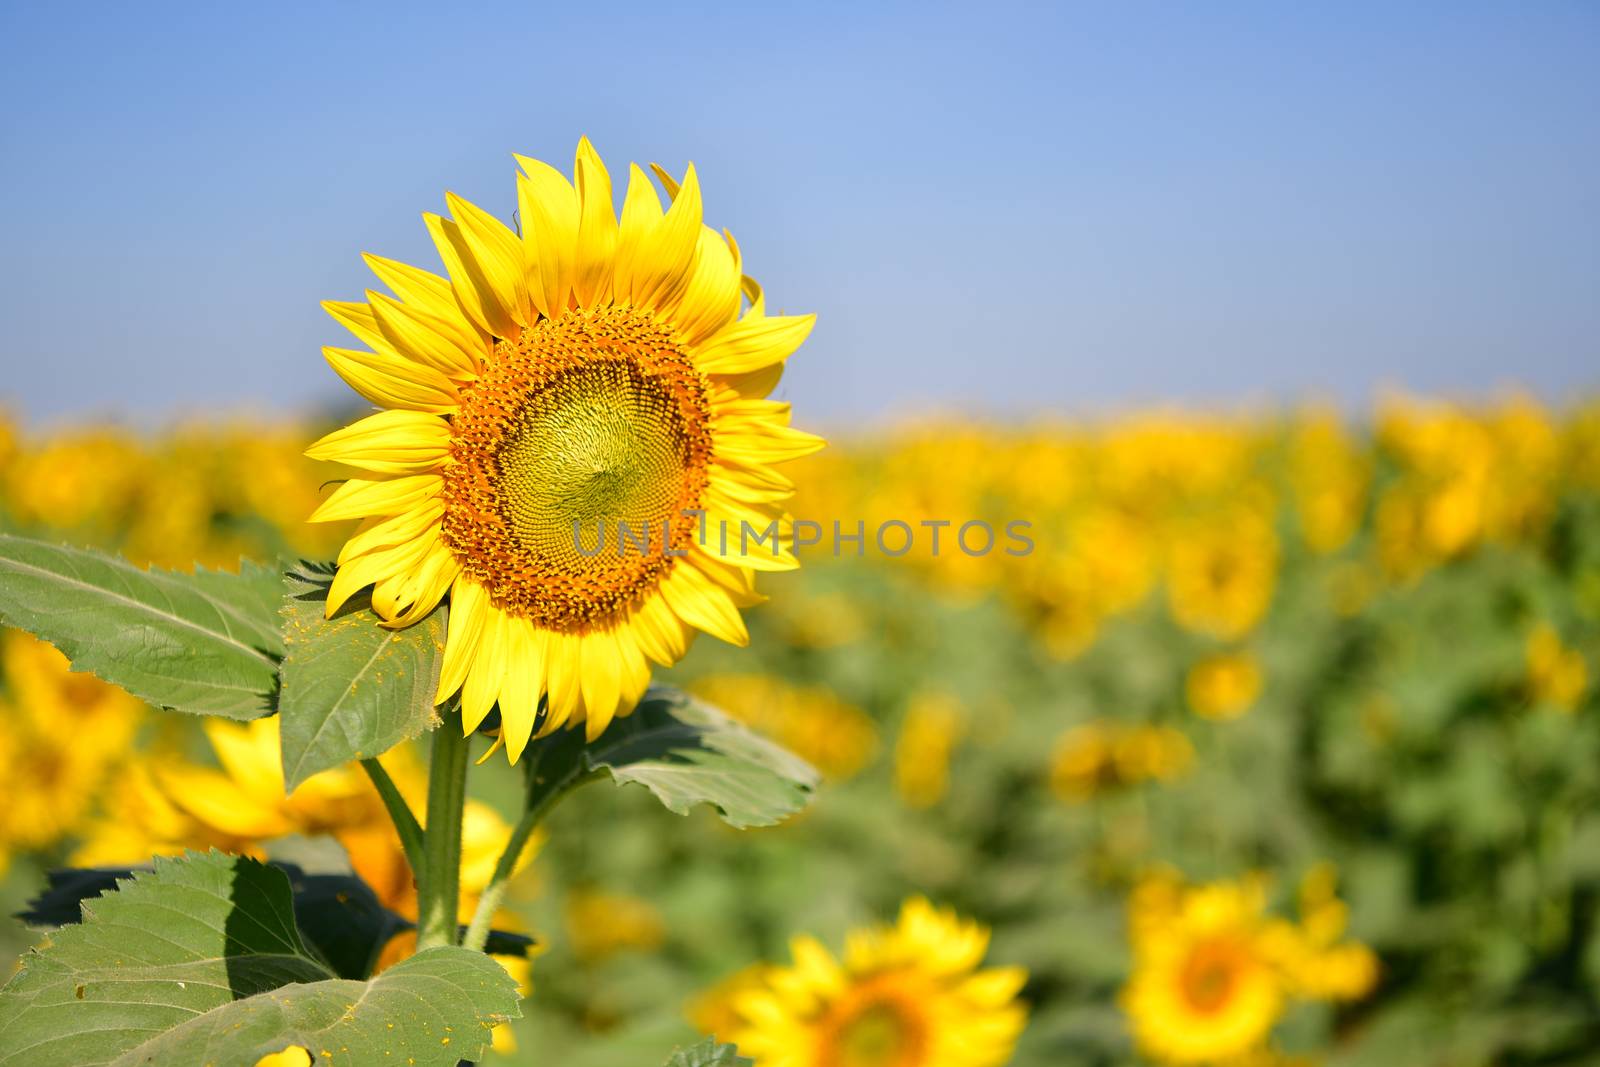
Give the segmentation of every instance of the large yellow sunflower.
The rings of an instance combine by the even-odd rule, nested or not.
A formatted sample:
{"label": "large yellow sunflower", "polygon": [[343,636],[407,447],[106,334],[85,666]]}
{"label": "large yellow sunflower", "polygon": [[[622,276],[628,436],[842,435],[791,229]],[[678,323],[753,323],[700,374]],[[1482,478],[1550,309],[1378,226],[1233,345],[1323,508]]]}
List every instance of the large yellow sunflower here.
{"label": "large yellow sunflower", "polygon": [[768,399],[786,359],[808,336],[814,316],[767,316],[760,286],[742,274],[738,244],[703,225],[700,189],[692,165],[680,184],[655,167],[671,201],[665,210],[645,172],[633,165],[619,221],[606,168],[586,139],[578,145],[573,182],[544,162],[518,156],[521,236],[483,210],[449,193],[450,218],[424,215],[448,276],[368,255],[367,262],[394,295],[369,292],[367,302],[325,305],[369,350],[324,350],[336,372],[382,410],[318,441],[307,454],[370,472],[345,482],[314,513],[313,520],[366,519],[342,550],[326,608],[332,615],[357,591],[372,586],[372,606],[391,627],[413,624],[450,593],[450,614],[438,702],[460,693],[465,729],[474,730],[498,703],[508,756],[514,763],[530,738],[582,720],[591,739],[634,706],[648,684],[651,662],[667,666],[681,657],[696,629],[740,645],[748,639],[738,608],[757,602],[752,572],[796,567],[790,549],[762,536],[784,516],[793,485],[772,466],[820,449],[822,440],[789,427],[789,405]]}
{"label": "large yellow sunflower", "polygon": [[904,904],[897,925],[856,931],[848,939],[842,963],[812,937],[798,937],[792,942],[793,966],[772,966],[752,975],[752,987],[735,990],[731,1007],[739,1023],[728,1036],[759,1067],[995,1067],[1008,1061],[1026,1020],[1026,1010],[1016,998],[1027,976],[1020,967],[978,969],[988,946],[988,929],[915,897]]}

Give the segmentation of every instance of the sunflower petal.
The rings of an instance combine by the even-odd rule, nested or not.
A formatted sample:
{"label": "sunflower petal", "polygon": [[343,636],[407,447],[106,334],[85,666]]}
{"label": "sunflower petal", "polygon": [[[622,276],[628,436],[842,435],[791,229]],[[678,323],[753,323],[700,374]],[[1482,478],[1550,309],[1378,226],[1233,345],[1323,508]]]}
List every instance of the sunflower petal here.
{"label": "sunflower petal", "polygon": [[457,301],[472,322],[487,334],[503,338],[514,336],[519,325],[500,300],[495,283],[489,276],[489,270],[478,262],[473,246],[457,222],[432,213],[424,213],[424,221],[450,276]]}
{"label": "sunflower petal", "polygon": [[467,351],[480,351],[488,336],[465,313],[449,280],[427,271],[400,262],[369,254],[362,257],[370,269],[402,301],[438,318],[454,332],[456,341]]}
{"label": "sunflower petal", "polygon": [[486,618],[492,607],[481,585],[462,574],[452,583],[445,649],[435,704],[444,703],[461,688],[474,661]]}
{"label": "sunflower petal", "polygon": [[438,494],[442,487],[442,479],[434,473],[382,479],[350,479],[341,484],[313,513],[309,521],[323,522],[401,513]]}
{"label": "sunflower petal", "polygon": [[450,377],[463,379],[476,377],[480,364],[478,356],[458,344],[445,321],[422,310],[369,290],[368,295],[375,320],[385,339],[398,353]]}
{"label": "sunflower petal", "polygon": [[446,192],[446,202],[492,293],[502,311],[516,324],[528,325],[528,301],[521,244],[516,234],[491,214],[455,194]]}
{"label": "sunflower petal", "polygon": [[374,471],[403,474],[420,473],[441,463],[448,455],[450,432],[449,423],[435,415],[401,410],[386,410],[363,418],[322,438],[304,453],[311,459],[334,461]]}
{"label": "sunflower petal", "polygon": [[618,237],[618,226],[614,205],[611,179],[603,162],[587,138],[581,138],[576,152],[575,165],[576,187],[580,203],[580,217],[574,267],[574,289],[578,305],[585,307],[593,306],[610,296],[612,268]]}
{"label": "sunflower petal", "polygon": [[609,630],[585,634],[580,643],[582,658],[579,678],[583,696],[586,738],[591,742],[597,739],[611,722],[621,697],[622,663],[615,636]]}
{"label": "sunflower petal", "polygon": [[679,564],[659,586],[660,592],[674,612],[682,620],[716,637],[740,647],[746,646],[749,641],[748,631],[731,597],[695,567]]}
{"label": "sunflower petal", "polygon": [[754,316],[748,314],[736,322],[727,325],[698,348],[695,353],[695,363],[702,372],[712,374],[739,374],[758,370],[787,359],[808,337],[815,323],[815,315],[789,316]]}
{"label": "sunflower petal", "polygon": [[518,200],[523,222],[524,259],[527,265],[526,285],[534,306],[548,318],[557,318],[568,309],[574,273],[574,260],[578,239],[580,207],[577,192],[562,174],[541,161],[518,155],[517,159],[525,173],[518,178]]}
{"label": "sunflower petal", "polygon": [[709,228],[702,227],[691,274],[672,313],[679,335],[689,346],[694,346],[722,330],[736,319],[740,305],[739,274],[733,254],[724,239]]}
{"label": "sunflower petal", "polygon": [[636,253],[637,257],[630,283],[630,298],[635,305],[648,309],[673,306],[687,284],[698,246],[702,223],[702,203],[695,169],[691,163],[679,192],[664,216],[643,235]]}
{"label": "sunflower petal", "polygon": [[366,351],[324,347],[324,358],[339,376],[356,392],[377,406],[441,414],[455,410],[459,405],[459,394],[455,385],[435,370],[394,354],[390,350]]}

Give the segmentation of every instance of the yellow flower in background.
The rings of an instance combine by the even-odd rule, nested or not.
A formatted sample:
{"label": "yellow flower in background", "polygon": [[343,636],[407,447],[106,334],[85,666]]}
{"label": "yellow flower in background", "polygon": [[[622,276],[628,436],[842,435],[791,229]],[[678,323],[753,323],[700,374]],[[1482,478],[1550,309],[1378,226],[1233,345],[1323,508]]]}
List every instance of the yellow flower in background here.
{"label": "yellow flower in background", "polygon": [[1108,787],[1117,783],[1114,755],[1114,740],[1112,731],[1104,723],[1088,723],[1073,728],[1066,732],[1057,743],[1050,770],[1050,786],[1057,796],[1066,802],[1079,802],[1089,799]]}
{"label": "yellow flower in background", "polygon": [[1216,721],[1234,720],[1246,713],[1256,701],[1262,688],[1262,671],[1255,657],[1246,650],[1208,656],[1195,663],[1188,672],[1185,683],[1185,692],[1190,709],[1200,717]]}
{"label": "yellow flower in background", "polygon": [[725,1038],[743,1027],[743,1019],[735,1006],[740,997],[749,992],[760,992],[766,988],[769,976],[774,970],[783,970],[763,961],[749,965],[729,975],[710,988],[693,996],[686,1005],[685,1014],[689,1022],[697,1031],[708,1036]]}
{"label": "yellow flower in background", "polygon": [[1243,508],[1178,536],[1173,546],[1168,575],[1169,601],[1174,618],[1186,628],[1226,640],[1237,639],[1250,631],[1265,616],[1274,592],[1278,561],[1278,541],[1269,522],[1253,508]]}
{"label": "yellow flower in background", "polygon": [[[530,738],[582,721],[591,739],[638,702],[654,664],[672,665],[699,629],[741,646],[749,640],[738,609],[756,602],[754,570],[789,570],[798,564],[787,548],[740,541],[741,522],[760,530],[782,523],[792,484],[773,467],[821,448],[821,439],[789,428],[789,405],[765,399],[812,326],[812,316],[767,316],[760,288],[743,274],[738,245],[703,225],[700,187],[692,165],[680,184],[656,168],[672,202],[665,212],[647,176],[633,166],[620,220],[614,215],[610,174],[586,139],[577,146],[574,182],[543,162],[518,156],[522,237],[460,197],[446,195],[453,217],[425,216],[448,278],[369,255],[367,262],[396,297],[370,292],[368,302],[325,305],[369,350],[326,349],[330,364],[357,392],[384,409],[318,441],[307,454],[371,472],[344,483],[312,516],[317,521],[363,517],[363,529],[345,544],[328,601],[330,615],[362,587],[373,586],[372,606],[392,626],[415,623],[449,593],[451,609],[438,701],[460,692],[465,729],[474,730],[498,702],[508,756],[514,763]],[[617,522],[649,536],[650,551],[623,548]],[[690,514],[704,514],[706,537]]]}
{"label": "yellow flower in background", "polygon": [[125,746],[142,717],[145,705],[124,691],[87,673],[73,672],[66,656],[49,644],[21,631],[8,630],[0,634],[0,677],[18,709],[36,730],[71,733],[83,743],[115,749]]}
{"label": "yellow flower in background", "polygon": [[927,808],[939,803],[947,791],[952,750],[964,731],[964,720],[959,702],[950,694],[942,692],[922,692],[913,697],[906,710],[894,751],[894,784],[903,801],[911,808]]}
{"label": "yellow flower in background", "polygon": [[876,756],[879,745],[877,728],[870,717],[823,686],[794,684],[772,675],[740,674],[717,674],[698,679],[690,685],[691,691],[783,745],[807,761],[831,781],[844,781],[854,776]]}
{"label": "yellow flower in background", "polygon": [[1138,888],[1130,905],[1130,931],[1135,967],[1121,998],[1141,1053],[1165,1064],[1211,1064],[1229,1061],[1260,1049],[1284,1010],[1286,988],[1265,940],[1264,893],[1256,879],[1186,888],[1159,874]]}
{"label": "yellow flower in background", "polygon": [[171,765],[163,753],[148,753],[120,770],[101,799],[101,813],[84,828],[80,844],[71,856],[74,866],[113,866],[142,863],[152,856],[177,855],[189,849],[203,850],[213,848],[233,852],[248,852],[254,843],[206,826],[178,805],[158,783],[154,767]]}
{"label": "yellow flower in background", "polygon": [[[264,843],[289,834],[333,837],[346,849],[353,869],[374,891],[386,908],[415,921],[417,905],[414,879],[383,802],[363,772],[352,766],[321,772],[285,795],[278,722],[271,717],[240,724],[209,718],[202,726],[219,762],[215,769],[164,756],[133,765],[113,792],[106,817],[98,821],[77,854],[77,862],[109,865],[142,862],[151,855],[212,847],[262,857]],[[470,918],[512,829],[490,806],[469,798],[463,814],[461,885],[463,920]],[[410,747],[400,747],[380,759],[413,809],[420,813],[427,780]],[[526,867],[543,837],[537,834],[520,862]]]}
{"label": "yellow flower in background", "polygon": [[580,887],[568,894],[564,917],[568,940],[579,959],[593,964],[627,950],[654,950],[664,942],[666,930],[665,923],[659,911],[649,901],[630,895]]}
{"label": "yellow flower in background", "polygon": [[217,769],[183,763],[157,769],[156,776],[169,799],[201,826],[240,841],[257,843],[290,834],[325,835],[359,825],[382,825],[388,817],[367,777],[353,765],[316,774],[290,794],[285,794],[277,719],[264,717],[245,724],[207,718],[202,728],[219,762]]}
{"label": "yellow flower in background", "polygon": [[1301,532],[1307,544],[1315,551],[1324,554],[1336,551],[1349,542],[1360,527],[1366,506],[1371,462],[1358,442],[1348,433],[1335,412],[1320,409],[1303,417],[1294,430],[1291,446],[1291,480]]}
{"label": "yellow flower in background", "polygon": [[1292,995],[1305,999],[1347,1001],[1363,998],[1376,986],[1380,963],[1371,948],[1361,942],[1345,939],[1349,909],[1336,895],[1337,873],[1332,864],[1322,863],[1313,866],[1302,878],[1298,892],[1299,924],[1277,924],[1269,935],[1277,940],[1277,953]]}
{"label": "yellow flower in background", "polygon": [[1108,790],[1150,781],[1169,782],[1185,774],[1194,760],[1193,746],[1184,734],[1170,727],[1150,725],[1127,725],[1099,719],[1067,730],[1057,743],[1050,768],[1050,786],[1059,799],[1071,803],[1084,802]]}
{"label": "yellow flower in background", "polygon": [[1159,870],[1140,880],[1129,901],[1129,931],[1135,966],[1121,997],[1140,1050],[1151,1059],[1165,1064],[1283,1063],[1267,1044],[1272,1030],[1292,1001],[1354,1000],[1366,995],[1376,984],[1379,962],[1369,946],[1344,938],[1349,909],[1335,896],[1336,873],[1331,864],[1318,864],[1309,870],[1300,883],[1298,924],[1267,913],[1265,879],[1258,875],[1197,886],[1186,885],[1173,873]]}
{"label": "yellow flower in background", "polygon": [[313,1061],[308,1049],[301,1046],[291,1046],[281,1051],[261,1057],[253,1067],[310,1067]]}
{"label": "yellow flower in background", "polygon": [[1113,755],[1118,777],[1122,782],[1133,783],[1149,780],[1164,782],[1175,780],[1188,770],[1194,759],[1193,746],[1184,734],[1170,727],[1142,725],[1125,729],[1114,741]]}
{"label": "yellow flower in background", "polygon": [[44,848],[81,829],[90,816],[99,795],[125,761],[143,714],[143,705],[129,694],[88,674],[72,672],[66,657],[53,647],[19,631],[0,632],[0,664],[6,692],[0,699],[0,842],[0,867],[10,853]]}
{"label": "yellow flower in background", "polygon": [[1564,644],[1556,630],[1548,624],[1542,623],[1534,629],[1527,639],[1525,651],[1527,686],[1534,703],[1549,704],[1563,711],[1571,712],[1577,708],[1588,686],[1588,671],[1586,662],[1579,651]]}
{"label": "yellow flower in background", "polygon": [[3,494],[9,511],[25,526],[42,526],[107,537],[113,536],[123,525],[143,479],[149,475],[143,457],[132,438],[110,429],[76,430],[54,436],[37,448],[21,447],[9,465]]}
{"label": "yellow flower in background", "polygon": [[1027,974],[1019,967],[980,969],[990,939],[986,928],[917,897],[904,902],[897,925],[857,930],[848,937],[842,960],[808,935],[791,940],[792,965],[771,967],[759,976],[759,986],[734,995],[733,1008],[741,1024],[725,1036],[760,1067],[998,1067],[1008,1061],[1026,1020],[1026,1010],[1017,998]]}

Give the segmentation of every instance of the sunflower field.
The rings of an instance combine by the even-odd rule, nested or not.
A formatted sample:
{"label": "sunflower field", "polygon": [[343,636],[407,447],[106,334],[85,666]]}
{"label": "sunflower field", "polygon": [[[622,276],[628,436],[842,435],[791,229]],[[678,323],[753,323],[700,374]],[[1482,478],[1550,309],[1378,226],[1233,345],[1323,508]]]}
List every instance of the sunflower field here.
{"label": "sunflower field", "polygon": [[[1230,415],[1171,412],[1005,426],[939,419],[850,436],[784,466],[797,489],[789,512],[825,528],[796,569],[759,576],[764,603],[747,607],[748,648],[703,638],[658,677],[811,765],[821,781],[790,775],[809,799],[749,817],[777,788],[763,780],[702,806],[676,801],[660,765],[634,788],[586,788],[533,828],[522,822],[523,765],[498,756],[473,769],[460,820],[459,919],[521,987],[521,1012],[496,1009],[482,1062],[647,1067],[712,1035],[760,1067],[1102,1067],[1137,1064],[1503,1067],[1600,1063],[1600,407],[1550,408],[1517,397],[1475,405],[1392,397],[1361,420],[1318,409]],[[389,812],[427,800],[429,753],[421,740],[313,774],[301,750],[289,792],[276,718],[171,715],[83,672],[48,644],[13,628],[0,637],[0,900],[16,918],[0,926],[1,1035],[99,996],[100,971],[50,1003],[23,987],[67,967],[90,933],[179,898],[147,893],[251,856],[293,873],[296,921],[327,959],[352,890],[388,925],[345,978],[399,973],[429,953],[428,899]],[[0,532],[17,543],[86,546],[208,582],[284,569],[322,597],[328,574],[295,561],[333,559],[357,533],[354,519],[308,524],[345,468],[303,453],[339,422],[215,423],[140,434],[106,426],[38,432],[0,424]],[[0,1035],[0,1064],[83,1063],[44,1038],[15,1049]],[[364,1062],[306,1043],[259,1063]],[[956,532],[970,522],[1025,538],[975,552]],[[731,1049],[703,1044],[674,1063],[739,1064]],[[445,1026],[427,1039],[471,1058],[476,1039]],[[514,744],[510,711],[478,726]],[[329,912],[300,908],[325,885]]]}

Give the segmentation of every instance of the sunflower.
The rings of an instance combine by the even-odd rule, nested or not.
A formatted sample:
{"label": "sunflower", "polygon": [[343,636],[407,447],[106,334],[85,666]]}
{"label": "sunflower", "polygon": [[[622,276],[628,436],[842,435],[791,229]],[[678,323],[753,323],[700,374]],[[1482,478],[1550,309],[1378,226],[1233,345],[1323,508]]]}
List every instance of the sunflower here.
{"label": "sunflower", "polygon": [[774,966],[756,974],[754,987],[733,993],[733,1011],[740,1022],[729,1036],[760,1067],[995,1067],[1007,1061],[1027,1019],[1025,1009],[1016,999],[1027,975],[1020,967],[978,969],[988,945],[988,930],[918,897],[904,903],[896,926],[858,930],[849,937],[842,962],[811,937],[798,937],[792,943],[793,966]]}
{"label": "sunflower", "polygon": [[1167,1064],[1208,1064],[1231,1061],[1260,1050],[1283,1012],[1287,994],[1274,949],[1283,938],[1273,935],[1282,928],[1264,918],[1264,889],[1257,878],[1186,888],[1169,878],[1156,876],[1143,883],[1136,892],[1129,915],[1136,968],[1121,997],[1139,1047],[1150,1059]]}
{"label": "sunflower", "polygon": [[814,316],[768,316],[760,287],[742,272],[738,245],[702,224],[701,192],[692,164],[680,184],[655,167],[671,201],[665,210],[644,171],[632,166],[620,221],[613,210],[611,177],[586,139],[578,144],[573,182],[544,162],[518,156],[521,236],[469,202],[447,193],[451,217],[423,216],[448,272],[444,277],[372,255],[366,261],[395,296],[369,292],[367,302],[324,305],[370,350],[325,349],[331,366],[379,411],[321,439],[306,454],[369,472],[342,484],[313,514],[314,521],[366,520],[344,547],[326,604],[330,616],[364,587],[385,624],[400,628],[423,618],[448,592],[451,604],[438,703],[460,693],[464,727],[474,730],[498,703],[508,757],[515,763],[529,739],[581,721],[592,739],[638,702],[655,665],[677,662],[697,629],[741,646],[749,640],[738,608],[756,603],[752,572],[797,566],[781,537],[792,483],[772,466],[819,450],[822,440],[789,427],[789,405],[768,399],[786,359],[810,333]]}
{"label": "sunflower", "polygon": [[1188,671],[1185,681],[1185,693],[1190,708],[1198,716],[1215,721],[1235,720],[1248,712],[1259,696],[1263,682],[1262,670],[1256,658],[1248,651],[1214,653],[1197,661]]}

